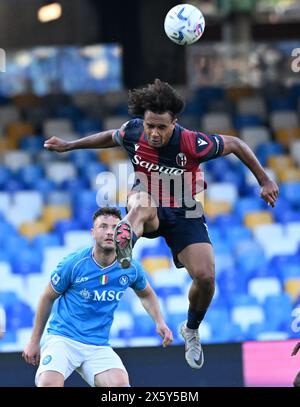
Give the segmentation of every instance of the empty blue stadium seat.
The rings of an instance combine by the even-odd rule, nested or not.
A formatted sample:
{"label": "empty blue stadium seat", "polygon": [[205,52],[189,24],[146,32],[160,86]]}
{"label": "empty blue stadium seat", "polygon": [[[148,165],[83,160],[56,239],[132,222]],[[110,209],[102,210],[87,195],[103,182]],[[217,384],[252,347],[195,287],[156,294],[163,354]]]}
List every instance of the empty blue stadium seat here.
{"label": "empty blue stadium seat", "polygon": [[210,306],[205,316],[205,321],[211,326],[213,333],[223,329],[223,327],[230,323],[230,315],[228,309],[225,307],[220,307]]}
{"label": "empty blue stadium seat", "polygon": [[45,178],[39,178],[41,179],[37,179],[34,185],[34,189],[42,194],[44,198],[48,193],[55,191],[57,187],[56,188],[56,184],[52,180]]}
{"label": "empty blue stadium seat", "polygon": [[295,208],[300,208],[300,182],[285,182],[281,184],[280,194],[281,193],[283,197],[287,199],[291,204],[295,206]]}
{"label": "empty blue stadium seat", "polygon": [[234,247],[236,243],[246,240],[252,239],[252,232],[247,228],[241,225],[231,225],[233,226],[228,225],[228,226],[224,231],[225,236],[232,246],[233,247]]}
{"label": "empty blue stadium seat", "polygon": [[228,304],[231,308],[241,306],[250,306],[255,305],[253,306],[259,305],[257,299],[254,297],[247,294],[239,293],[237,293],[237,294],[228,298]]}
{"label": "empty blue stadium seat", "polygon": [[78,134],[79,133],[83,135],[86,135],[86,133],[96,133],[101,131],[102,129],[102,125],[100,121],[95,119],[85,118],[81,119],[80,117],[80,119],[76,119],[74,124],[75,130]]}
{"label": "empty blue stadium seat", "polygon": [[220,290],[220,294],[226,298],[230,301],[231,296],[234,296],[240,294],[247,294],[247,276],[239,270],[233,269],[225,270],[217,277],[218,286]]}
{"label": "empty blue stadium seat", "polygon": [[33,323],[34,312],[29,305],[19,300],[7,306],[6,309],[7,329],[12,331],[16,330],[20,328],[28,328],[32,327]]}
{"label": "empty blue stadium seat", "polygon": [[30,136],[24,137],[21,139],[20,144],[20,148],[23,150],[28,151],[32,153],[35,153],[41,151],[43,148],[45,139],[43,136],[31,135]]}
{"label": "empty blue stadium seat", "polygon": [[96,178],[100,173],[108,171],[108,167],[104,164],[99,162],[87,162],[85,166],[81,168],[79,172],[80,176],[90,182],[95,182]]}
{"label": "empty blue stadium seat", "polygon": [[268,142],[260,144],[256,150],[256,155],[259,160],[264,167],[265,165],[266,167],[269,156],[279,154],[284,154],[284,148],[281,144],[274,142]]}
{"label": "empty blue stadium seat", "polygon": [[243,222],[244,218],[244,217],[248,212],[257,211],[261,210],[262,206],[262,201],[256,197],[250,196],[252,197],[244,197],[237,200],[234,210],[235,214],[239,217],[240,222]]}
{"label": "empty blue stadium seat", "polygon": [[18,250],[18,255],[11,259],[12,272],[15,274],[19,274],[25,276],[32,273],[40,273],[42,264],[42,254],[38,250],[30,249],[24,249],[22,250]]}
{"label": "empty blue stadium seat", "polygon": [[82,190],[85,190],[89,188],[89,182],[86,178],[82,177],[76,177],[78,178],[73,178],[64,180],[61,185],[61,189],[65,191],[67,191],[74,195],[80,194]]}
{"label": "empty blue stadium seat", "polygon": [[264,307],[266,319],[269,323],[273,324],[277,329],[280,329],[282,325],[288,321],[291,322],[292,301],[289,295],[285,293],[281,294],[267,297],[264,303]]}
{"label": "empty blue stadium seat", "polygon": [[38,250],[39,252],[43,251],[46,247],[53,246],[58,246],[62,244],[62,242],[61,238],[58,234],[54,233],[51,233],[47,234],[41,234],[36,236],[31,242],[32,248]]}
{"label": "empty blue stadium seat", "polygon": [[69,156],[71,161],[75,164],[78,169],[84,169],[87,165],[88,163],[98,161],[96,151],[88,150],[73,150],[75,151],[71,151]]}
{"label": "empty blue stadium seat", "polygon": [[6,189],[5,186],[12,176],[12,173],[10,169],[4,165],[0,165],[0,188],[2,189]]}
{"label": "empty blue stadium seat", "polygon": [[11,177],[7,179],[3,187],[4,191],[11,192],[15,192],[26,189],[26,186],[22,180],[19,180],[15,177]]}
{"label": "empty blue stadium seat", "polygon": [[36,182],[41,179],[42,179],[44,172],[42,167],[38,164],[30,164],[28,165],[23,167],[19,169],[18,176],[19,178],[26,187],[27,188],[32,189],[36,189]]}
{"label": "empty blue stadium seat", "polygon": [[239,130],[245,127],[249,127],[253,126],[253,127],[257,126],[261,126],[263,125],[263,121],[262,118],[256,115],[250,114],[239,114],[235,116],[234,121],[234,125],[237,130]]}
{"label": "empty blue stadium seat", "polygon": [[233,323],[229,323],[223,325],[217,330],[213,333],[211,342],[215,343],[234,342],[241,342],[245,340],[245,335],[242,331],[241,327],[238,325]]}
{"label": "empty blue stadium seat", "polygon": [[81,229],[81,225],[79,221],[75,219],[71,219],[73,220],[61,220],[56,222],[54,226],[54,232],[58,234],[60,237],[61,241],[63,241],[64,234],[68,231],[73,230],[79,230]]}
{"label": "empty blue stadium seat", "polygon": [[0,291],[0,304],[5,308],[14,303],[18,301],[18,298],[16,293],[12,291]]}
{"label": "empty blue stadium seat", "polygon": [[[214,220],[214,225],[216,228],[220,228],[222,233],[229,228],[237,226],[239,226],[241,223],[240,219],[235,215],[233,214],[219,214],[221,215],[217,215]],[[210,230],[210,225],[209,227],[209,232]]]}
{"label": "empty blue stadium seat", "polygon": [[269,108],[270,112],[287,110],[288,111],[297,109],[297,104],[296,104],[294,99],[292,98],[278,97],[280,98],[273,98],[269,100]]}

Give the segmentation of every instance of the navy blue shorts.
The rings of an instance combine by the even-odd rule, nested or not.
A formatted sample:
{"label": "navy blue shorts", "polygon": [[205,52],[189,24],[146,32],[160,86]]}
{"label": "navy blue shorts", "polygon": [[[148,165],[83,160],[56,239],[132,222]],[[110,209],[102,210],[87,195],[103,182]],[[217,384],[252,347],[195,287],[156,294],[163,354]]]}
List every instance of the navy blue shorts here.
{"label": "navy blue shorts", "polygon": [[144,234],[143,236],[147,238],[154,238],[160,236],[164,237],[172,252],[174,262],[177,268],[185,267],[178,261],[177,256],[183,249],[192,244],[199,243],[211,243],[208,233],[204,215],[197,218],[187,218],[185,215],[187,210],[183,208],[179,208],[157,207],[157,213],[159,220],[159,227],[156,231]]}

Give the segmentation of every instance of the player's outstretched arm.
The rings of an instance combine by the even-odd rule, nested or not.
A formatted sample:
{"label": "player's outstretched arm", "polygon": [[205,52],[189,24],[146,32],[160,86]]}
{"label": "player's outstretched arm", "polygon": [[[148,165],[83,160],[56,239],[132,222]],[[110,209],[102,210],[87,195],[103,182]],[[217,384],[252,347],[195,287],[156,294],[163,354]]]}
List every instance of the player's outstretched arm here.
{"label": "player's outstretched arm", "polygon": [[34,325],[32,333],[30,340],[24,349],[23,353],[22,355],[26,362],[33,365],[38,365],[40,360],[40,341],[46,324],[51,312],[53,304],[56,298],[60,296],[53,289],[50,283],[49,283],[40,299],[37,309]]}
{"label": "player's outstretched arm", "polygon": [[72,141],[67,141],[60,138],[54,136],[45,141],[44,146],[47,149],[51,151],[61,152],[65,152],[77,149],[83,149],[104,148],[117,147],[117,145],[113,139],[113,134],[116,130],[108,130],[106,131],[100,132],[89,136]]}
{"label": "player's outstretched arm", "polygon": [[141,291],[134,291],[140,299],[144,308],[156,323],[156,328],[157,332],[163,339],[163,346],[165,347],[169,345],[173,340],[173,336],[172,332],[168,327],[165,322],[161,312],[157,296],[151,287],[149,283],[148,283],[145,289]]}
{"label": "player's outstretched arm", "polygon": [[261,187],[261,198],[265,200],[269,204],[274,208],[277,197],[278,197],[279,189],[276,183],[270,179],[261,165],[253,152],[246,143],[236,137],[230,136],[223,136],[224,142],[224,146],[223,155],[227,155],[231,153],[235,154],[251,171],[253,173]]}

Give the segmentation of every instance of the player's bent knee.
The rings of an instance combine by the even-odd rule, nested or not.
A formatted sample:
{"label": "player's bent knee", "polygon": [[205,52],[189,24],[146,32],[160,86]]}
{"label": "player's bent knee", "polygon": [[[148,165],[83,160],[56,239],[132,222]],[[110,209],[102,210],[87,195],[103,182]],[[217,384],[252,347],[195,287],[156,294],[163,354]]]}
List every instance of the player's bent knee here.
{"label": "player's bent knee", "polygon": [[95,378],[95,386],[98,387],[129,387],[129,380],[127,372],[124,371],[120,369],[111,369],[107,371],[96,375]]}
{"label": "player's bent knee", "polygon": [[197,285],[202,286],[204,285],[208,287],[213,287],[215,283],[215,279],[214,274],[213,272],[208,272],[207,270],[203,270],[199,269],[193,273],[193,282]]}
{"label": "player's bent knee", "polygon": [[40,374],[37,382],[37,386],[40,387],[64,387],[64,378],[62,374],[58,372],[51,371],[47,371]]}

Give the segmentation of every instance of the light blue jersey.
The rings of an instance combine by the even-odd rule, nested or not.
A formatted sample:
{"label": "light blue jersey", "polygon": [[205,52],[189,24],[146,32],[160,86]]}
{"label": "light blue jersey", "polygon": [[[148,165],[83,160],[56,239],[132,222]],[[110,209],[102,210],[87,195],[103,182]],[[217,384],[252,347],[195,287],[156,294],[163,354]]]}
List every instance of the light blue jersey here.
{"label": "light blue jersey", "polygon": [[69,255],[62,260],[54,271],[51,276],[51,283],[54,290],[61,295],[58,300],[57,306],[49,323],[48,333],[65,336],[82,343],[102,346],[109,345],[109,334],[113,319],[114,313],[125,290],[130,287],[136,290],[142,290],[146,288],[147,282],[145,273],[139,263],[132,261],[132,266],[126,270],[122,269],[117,261],[105,268],[101,267],[95,260],[92,255],[93,248],[85,248]]}

